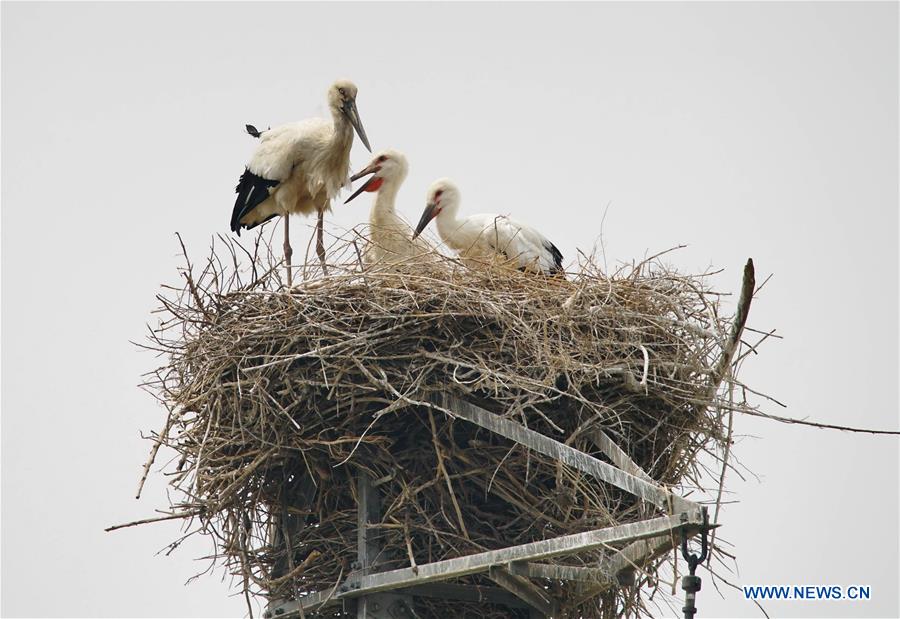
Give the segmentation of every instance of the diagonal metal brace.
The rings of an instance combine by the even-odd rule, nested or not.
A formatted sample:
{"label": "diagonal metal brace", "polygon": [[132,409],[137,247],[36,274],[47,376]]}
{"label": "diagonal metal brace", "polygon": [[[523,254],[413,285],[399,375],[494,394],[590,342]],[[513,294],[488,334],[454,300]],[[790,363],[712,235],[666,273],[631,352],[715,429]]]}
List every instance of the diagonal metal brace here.
{"label": "diagonal metal brace", "polygon": [[512,574],[505,567],[495,566],[489,569],[489,577],[500,586],[512,593],[545,616],[550,616],[556,614],[556,606],[547,593],[526,578]]}
{"label": "diagonal metal brace", "polygon": [[439,409],[452,416],[459,417],[545,455],[650,502],[664,510],[678,512],[690,512],[700,517],[700,506],[665,489],[650,481],[638,477],[524,426],[459,398],[447,394],[439,395],[434,394],[430,399]]}

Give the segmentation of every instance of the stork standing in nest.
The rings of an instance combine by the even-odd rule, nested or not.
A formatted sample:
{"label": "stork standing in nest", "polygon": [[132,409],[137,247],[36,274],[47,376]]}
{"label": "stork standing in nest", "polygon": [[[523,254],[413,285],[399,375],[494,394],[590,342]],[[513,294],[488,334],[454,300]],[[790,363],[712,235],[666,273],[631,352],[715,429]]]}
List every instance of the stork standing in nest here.
{"label": "stork standing in nest", "polygon": [[491,214],[478,214],[460,218],[457,213],[461,199],[459,189],[450,179],[439,179],[428,189],[427,204],[412,238],[417,238],[430,222],[435,219],[439,235],[444,243],[464,258],[476,263],[486,260],[490,262],[497,260],[510,263],[521,270],[551,275],[563,275],[562,254],[555,245],[535,229],[515,221],[505,215]]}
{"label": "stork standing in nest", "polygon": [[389,149],[377,153],[365,168],[350,178],[354,182],[370,175],[369,179],[356,190],[345,202],[346,204],[364,192],[377,192],[369,217],[370,235],[371,242],[364,256],[364,261],[368,264],[384,263],[389,264],[412,263],[412,259],[428,253],[433,249],[421,238],[412,239],[413,231],[410,225],[396,213],[395,204],[397,193],[408,173],[408,163],[404,155],[396,150]]}
{"label": "stork standing in nest", "polygon": [[354,129],[367,150],[371,149],[356,106],[357,88],[351,81],[339,80],[330,87],[327,97],[332,119],[313,118],[260,132],[248,125],[248,132],[260,139],[260,143],[236,186],[237,197],[231,219],[231,230],[239,235],[242,228],[250,229],[280,214],[284,220],[284,250],[289,286],[291,282],[291,249],[289,235],[289,216],[292,212],[307,215],[317,212],[317,254],[324,268],[323,214],[342,187],[348,184],[350,153]]}

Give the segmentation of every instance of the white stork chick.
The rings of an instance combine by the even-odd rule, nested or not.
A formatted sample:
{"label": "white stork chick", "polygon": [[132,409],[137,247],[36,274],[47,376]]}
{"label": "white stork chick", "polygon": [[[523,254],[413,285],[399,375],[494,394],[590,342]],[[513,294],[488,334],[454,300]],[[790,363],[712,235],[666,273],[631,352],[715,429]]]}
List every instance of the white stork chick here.
{"label": "white stork chick", "polygon": [[295,212],[307,215],[317,212],[319,216],[317,232],[317,253],[324,264],[324,246],[322,240],[322,215],[341,188],[348,184],[350,153],[354,129],[366,148],[372,152],[356,107],[357,87],[349,80],[338,80],[330,87],[327,97],[332,120],[314,118],[284,125],[257,133],[260,143],[236,186],[237,197],[231,219],[231,230],[239,235],[242,228],[250,229],[278,215],[285,216],[285,256],[289,269],[291,252],[288,228],[288,215]]}
{"label": "white stork chick", "polygon": [[345,202],[346,204],[364,192],[377,192],[369,217],[371,243],[364,256],[366,264],[408,262],[414,258],[430,252],[432,248],[422,239],[412,239],[413,232],[411,226],[396,213],[395,204],[397,193],[408,173],[408,164],[404,155],[396,150],[389,149],[377,153],[367,167],[350,178],[353,182],[371,174],[370,178],[353,193]]}
{"label": "white stork chick", "polygon": [[490,214],[479,214],[459,218],[460,190],[448,179],[441,179],[432,184],[427,193],[427,204],[414,234],[414,239],[424,230],[431,220],[435,218],[439,235],[446,245],[457,252],[463,258],[472,259],[476,262],[486,260],[492,262],[497,259],[511,263],[521,270],[548,274],[562,274],[562,255],[555,245],[535,229],[515,221],[504,215]]}

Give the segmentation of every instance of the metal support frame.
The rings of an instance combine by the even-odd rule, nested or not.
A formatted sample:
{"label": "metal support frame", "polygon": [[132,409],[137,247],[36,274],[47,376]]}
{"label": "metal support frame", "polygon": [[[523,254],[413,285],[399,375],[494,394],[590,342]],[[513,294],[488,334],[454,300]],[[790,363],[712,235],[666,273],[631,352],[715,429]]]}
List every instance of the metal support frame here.
{"label": "metal support frame", "polygon": [[[306,509],[312,501],[316,490],[315,481],[307,474],[292,487],[286,479],[282,484],[282,489],[280,511],[271,516],[270,527],[268,533],[269,542],[274,550],[284,546],[285,552],[283,556],[279,556],[272,567],[271,578],[275,579],[283,577],[295,570],[294,557],[294,540],[306,528],[305,517],[295,513],[291,513],[288,508],[288,496],[294,501],[301,503]],[[267,607],[271,609],[277,607],[281,602],[278,598],[269,597]]]}
{"label": "metal support frame", "polygon": [[[370,529],[370,525],[379,523],[381,519],[381,503],[378,491],[369,475],[361,471],[357,477],[358,514],[357,519],[357,540],[358,552],[356,580],[377,572],[379,563],[384,563],[383,550],[374,532]],[[356,619],[411,619],[414,615],[412,608],[412,596],[395,591],[360,596],[356,601]]]}
{"label": "metal support frame", "polygon": [[[557,609],[544,590],[528,579],[535,578],[570,580],[604,586],[629,584],[635,570],[670,549],[680,538],[680,532],[691,537],[703,528],[705,508],[660,486],[600,430],[592,439],[615,466],[461,399],[446,395],[432,400],[436,407],[451,416],[461,418],[652,503],[670,515],[465,556],[411,567],[384,571],[375,570],[381,550],[365,525],[380,521],[376,491],[369,478],[361,474],[358,485],[360,523],[358,536],[359,564],[344,582],[328,590],[316,592],[278,605],[268,616],[288,618],[338,602],[357,600],[357,618],[362,619],[398,619],[397,608],[415,595],[453,599],[485,601],[532,609],[532,615],[551,616]],[[610,549],[611,555],[596,568],[547,565],[539,561],[598,549]],[[474,574],[484,574],[499,584],[501,588],[458,585],[442,582]],[[623,548],[616,551],[616,544],[629,544]],[[395,613],[385,612],[393,604]]]}
{"label": "metal support frame", "polygon": [[419,565],[417,572],[412,568],[403,568],[350,578],[351,585],[313,593],[282,605],[275,614],[286,617],[298,615],[301,607],[305,610],[315,609],[329,603],[385,591],[399,589],[476,574],[489,572],[492,567],[503,566],[516,561],[536,561],[609,547],[614,544],[636,540],[670,535],[686,527],[688,531],[697,531],[702,524],[702,517],[687,513],[660,517],[644,521],[626,524],[490,551]]}

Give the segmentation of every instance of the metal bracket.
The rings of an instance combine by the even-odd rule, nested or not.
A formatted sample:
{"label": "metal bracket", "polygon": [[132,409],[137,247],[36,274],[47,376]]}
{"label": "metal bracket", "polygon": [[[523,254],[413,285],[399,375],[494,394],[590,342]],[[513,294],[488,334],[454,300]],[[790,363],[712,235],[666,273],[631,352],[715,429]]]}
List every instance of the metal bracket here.
{"label": "metal bracket", "polygon": [[363,619],[415,619],[416,615],[410,604],[411,596],[398,593],[385,592],[365,596],[357,600],[357,617]]}
{"label": "metal bracket", "polygon": [[538,612],[546,616],[551,616],[555,614],[557,609],[553,600],[549,598],[546,592],[524,577],[515,575],[502,566],[494,566],[489,569],[489,577],[500,586],[517,596]]}

